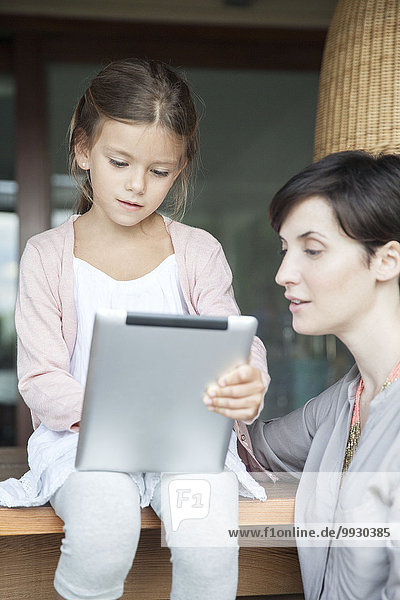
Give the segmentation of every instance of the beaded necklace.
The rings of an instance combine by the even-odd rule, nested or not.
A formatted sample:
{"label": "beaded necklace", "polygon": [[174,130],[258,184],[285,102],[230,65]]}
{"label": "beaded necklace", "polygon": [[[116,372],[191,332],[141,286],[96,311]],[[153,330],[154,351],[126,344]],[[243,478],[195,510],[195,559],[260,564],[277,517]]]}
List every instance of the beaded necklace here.
{"label": "beaded necklace", "polygon": [[[361,432],[360,419],[360,401],[364,385],[362,378],[361,378],[357,389],[350,428],[343,464],[342,471],[343,473],[347,472],[356,450],[359,440]],[[382,386],[381,391],[385,390],[392,383],[400,377],[400,359],[394,367]]]}

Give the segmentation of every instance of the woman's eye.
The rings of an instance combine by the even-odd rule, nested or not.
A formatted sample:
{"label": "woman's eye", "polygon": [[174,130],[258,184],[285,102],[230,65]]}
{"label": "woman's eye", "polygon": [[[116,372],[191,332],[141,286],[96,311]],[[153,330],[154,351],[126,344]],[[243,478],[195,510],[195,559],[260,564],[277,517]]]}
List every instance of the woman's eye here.
{"label": "woman's eye", "polygon": [[170,174],[169,173],[168,171],[163,171],[156,169],[152,169],[153,174],[154,174],[159,177],[166,177]]}
{"label": "woman's eye", "polygon": [[287,251],[287,249],[282,248],[279,252],[279,253],[281,256],[285,256],[285,255]]}
{"label": "woman's eye", "polygon": [[320,254],[321,252],[320,250],[306,249],[305,248],[304,252],[310,256],[316,256]]}
{"label": "woman's eye", "polygon": [[120,161],[110,158],[109,160],[110,164],[116,167],[120,168],[124,167],[128,165],[128,163],[121,161]]}

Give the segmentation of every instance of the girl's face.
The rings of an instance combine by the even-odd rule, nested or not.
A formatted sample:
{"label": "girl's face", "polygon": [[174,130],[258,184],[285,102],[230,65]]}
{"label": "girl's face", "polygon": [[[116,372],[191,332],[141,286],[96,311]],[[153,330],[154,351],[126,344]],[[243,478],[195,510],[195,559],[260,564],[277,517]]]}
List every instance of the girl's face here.
{"label": "girl's face", "polygon": [[376,291],[376,280],[373,270],[368,267],[365,250],[359,242],[348,237],[339,226],[331,207],[325,199],[318,197],[311,197],[296,204],[281,227],[280,234],[282,245],[283,260],[276,276],[276,282],[286,288],[285,296],[290,302],[289,308],[293,316],[293,327],[296,332],[309,335],[334,334],[342,339],[357,327],[373,305]]}
{"label": "girl's face", "polygon": [[129,123],[108,119],[103,124],[100,134],[90,151],[77,151],[78,162],[82,168],[82,162],[86,163],[85,168],[90,170],[90,176],[93,192],[93,206],[91,210],[99,216],[105,217],[114,223],[123,226],[134,226],[143,221],[158,209],[179,174],[183,149],[181,144],[160,126]]}

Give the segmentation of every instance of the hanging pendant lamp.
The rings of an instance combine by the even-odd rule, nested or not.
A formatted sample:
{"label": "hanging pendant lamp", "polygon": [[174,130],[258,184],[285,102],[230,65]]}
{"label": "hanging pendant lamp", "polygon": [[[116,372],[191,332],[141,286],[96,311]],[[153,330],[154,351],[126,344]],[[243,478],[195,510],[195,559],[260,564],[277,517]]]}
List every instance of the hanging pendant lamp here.
{"label": "hanging pendant lamp", "polygon": [[400,153],[400,0],[339,0],[329,29],[325,46],[321,70],[315,136],[314,161],[330,153],[345,150],[363,149],[374,154],[381,153]]}

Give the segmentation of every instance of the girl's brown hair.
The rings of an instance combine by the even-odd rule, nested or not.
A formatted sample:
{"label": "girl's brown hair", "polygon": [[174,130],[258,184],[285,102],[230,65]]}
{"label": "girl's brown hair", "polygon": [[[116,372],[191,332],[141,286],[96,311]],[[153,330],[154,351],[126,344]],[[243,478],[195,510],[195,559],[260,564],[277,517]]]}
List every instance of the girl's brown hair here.
{"label": "girl's brown hair", "polygon": [[147,125],[159,124],[178,138],[183,144],[184,150],[181,159],[181,171],[171,191],[173,218],[184,214],[191,177],[195,169],[198,150],[198,118],[192,97],[186,81],[169,67],[160,61],[140,59],[127,59],[111,63],[98,73],[78,103],[73,115],[70,127],[69,146],[69,164],[70,172],[78,183],[80,194],[76,208],[78,215],[86,212],[91,208],[93,194],[89,171],[84,171],[84,181],[76,157],[76,150],[80,145],[87,148],[92,147],[105,119],[134,122]]}

